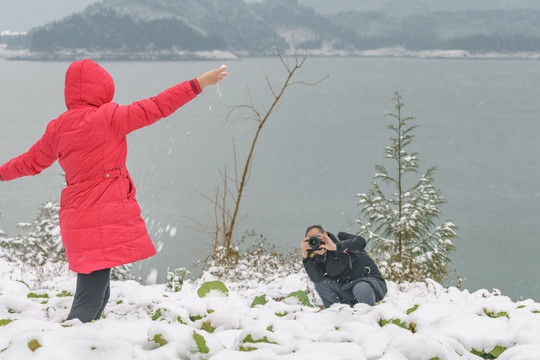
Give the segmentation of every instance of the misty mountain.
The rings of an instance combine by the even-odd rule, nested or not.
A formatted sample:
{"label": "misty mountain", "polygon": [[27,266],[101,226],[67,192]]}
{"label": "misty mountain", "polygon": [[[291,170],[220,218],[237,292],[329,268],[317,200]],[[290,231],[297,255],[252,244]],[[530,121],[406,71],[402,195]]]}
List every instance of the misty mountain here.
{"label": "misty mountain", "polygon": [[[469,3],[462,0],[454,0],[454,11],[444,11],[450,2],[439,0],[334,0],[335,9],[350,7],[347,11],[323,13],[324,4],[331,3],[315,0],[272,0],[260,1],[226,0],[105,0],[89,6],[83,11],[32,30],[27,37],[30,50],[44,54],[53,59],[59,54],[79,54],[86,51],[95,54],[106,52],[110,58],[157,58],[143,54],[160,52],[159,58],[166,58],[178,53],[217,50],[238,56],[258,56],[273,53],[276,40],[281,49],[288,49],[292,44],[293,35],[298,47],[307,49],[316,54],[357,54],[364,50],[399,47],[411,50],[467,50],[473,53],[500,52],[540,52],[540,10],[520,9],[507,10],[494,8],[506,6],[506,1],[493,2],[490,9],[465,9],[472,4],[488,6],[487,0],[474,0]],[[413,4],[408,15],[404,9],[399,14],[380,10],[389,7],[400,9],[404,4]],[[515,0],[514,7],[520,4],[528,6],[529,0]],[[466,10],[456,11],[461,6]],[[421,4],[427,5],[420,11]],[[361,10],[351,10],[353,6]]]}
{"label": "misty mountain", "polygon": [[275,0],[262,3],[246,3],[242,0],[199,0],[195,2],[190,0],[106,0],[89,6],[82,12],[33,30],[29,33],[31,51],[58,51],[64,49],[85,49],[90,50],[115,49],[139,51],[160,50],[168,48],[186,49],[192,51],[215,49],[231,51],[240,55],[263,55],[272,53],[275,47],[275,34],[280,45],[285,45],[290,42],[293,34],[300,45],[309,48],[319,48],[325,44],[344,49],[351,46],[347,39],[355,39],[354,33],[342,26],[337,26],[329,19],[316,13],[313,9],[301,6],[294,0]]}
{"label": "misty mountain", "polygon": [[326,0],[299,0],[300,5],[312,7],[321,14],[333,14],[352,11],[359,12],[379,12],[389,16],[402,17],[417,14],[427,14],[439,12],[458,12],[472,10],[520,10],[527,9],[540,11],[540,1],[534,0],[334,0],[330,1]]}
{"label": "misty mountain", "polygon": [[334,21],[340,21],[343,26],[354,32],[357,36],[355,47],[359,49],[369,49],[402,46],[411,50],[427,50],[431,49],[448,50],[467,50],[473,52],[519,52],[526,51],[535,52],[540,51],[540,11],[524,10],[469,10],[458,12],[440,12],[422,15],[420,14],[396,17],[377,12],[344,12],[327,16]]}

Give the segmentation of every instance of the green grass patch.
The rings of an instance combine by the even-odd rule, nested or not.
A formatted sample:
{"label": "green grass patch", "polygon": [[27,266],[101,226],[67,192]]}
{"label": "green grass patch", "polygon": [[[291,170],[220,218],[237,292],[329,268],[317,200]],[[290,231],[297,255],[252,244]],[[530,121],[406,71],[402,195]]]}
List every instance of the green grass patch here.
{"label": "green grass patch", "polygon": [[19,282],[23,284],[30,290],[30,289],[29,285],[25,282],[21,280],[17,280],[15,281]]}
{"label": "green grass patch", "polygon": [[153,341],[161,346],[159,347],[166,345],[168,343],[161,334],[157,334],[153,337],[152,341]]}
{"label": "green grass patch", "polygon": [[242,344],[239,348],[239,351],[247,352],[252,351],[254,351],[258,349],[255,347],[244,347]]}
{"label": "green grass patch", "polygon": [[71,293],[65,290],[63,290],[63,291],[55,296],[60,297],[67,297],[74,296]]}
{"label": "green grass patch", "polygon": [[163,315],[161,313],[161,308],[158,308],[154,314],[153,313],[152,320],[156,321],[154,320],[156,320]]}
{"label": "green grass patch", "polygon": [[207,331],[209,333],[213,333],[215,329],[216,328],[212,326],[210,321],[208,320],[202,323],[201,329]]}
{"label": "green grass patch", "polygon": [[262,343],[277,344],[277,343],[269,341],[266,335],[264,337],[260,339],[254,340],[251,334],[249,334],[241,341],[245,344],[246,343]]}
{"label": "green grass patch", "polygon": [[287,315],[288,314],[285,310],[283,313],[275,313],[275,315],[279,317],[283,317]]}
{"label": "green grass patch", "polygon": [[312,304],[311,304],[307,295],[304,291],[298,290],[300,291],[293,292],[286,297],[286,299],[289,298],[295,298],[299,300],[299,301],[302,305],[314,308],[315,306]]}
{"label": "green grass patch", "polygon": [[213,281],[209,282],[204,282],[198,290],[197,293],[200,298],[204,297],[213,290],[218,291],[228,296],[228,290],[226,286],[220,281]]}
{"label": "green grass patch", "polygon": [[[408,325],[404,322],[403,322],[399,319],[394,319],[388,320],[382,319],[379,321],[379,325],[382,327],[383,327],[389,324],[393,324],[398,326],[402,328],[407,330],[412,331],[409,325]],[[416,332],[416,325],[414,325],[414,328]]]}
{"label": "green grass patch", "polygon": [[472,349],[471,353],[480,357],[484,359],[497,359],[507,348],[501,346],[497,346],[492,350],[488,352],[480,351],[473,349]]}
{"label": "green grass patch", "polygon": [[406,313],[408,314],[406,315],[410,315],[412,312],[416,311],[419,306],[420,305],[414,305],[414,306],[408,309]]}
{"label": "green grass patch", "polygon": [[192,322],[194,322],[203,318],[205,316],[199,315],[193,315],[195,316],[191,316],[189,317]]}
{"label": "green grass patch", "polygon": [[120,300],[115,303],[118,305],[123,303],[123,300]]}
{"label": "green grass patch", "polygon": [[205,353],[205,354],[209,352],[209,349],[203,336],[194,331],[193,336],[197,346],[200,353]]}
{"label": "green grass patch", "polygon": [[31,293],[27,294],[27,298],[49,298],[48,294],[46,293],[42,294],[38,294],[30,292]]}
{"label": "green grass patch", "polygon": [[0,319],[0,326],[5,326],[12,322],[14,320],[10,319]]}
{"label": "green grass patch", "polygon": [[264,305],[268,302],[266,299],[266,294],[262,294],[264,295],[256,296],[251,305],[251,308],[255,307],[257,305]]}
{"label": "green grass patch", "polygon": [[39,347],[40,349],[41,345],[38,341],[39,340],[34,339],[29,342],[28,343],[28,348],[33,352],[35,352]]}
{"label": "green grass patch", "polygon": [[491,312],[484,308],[483,310],[484,314],[491,318],[507,317],[508,319],[508,315],[507,312],[503,312],[494,313],[496,312]]}

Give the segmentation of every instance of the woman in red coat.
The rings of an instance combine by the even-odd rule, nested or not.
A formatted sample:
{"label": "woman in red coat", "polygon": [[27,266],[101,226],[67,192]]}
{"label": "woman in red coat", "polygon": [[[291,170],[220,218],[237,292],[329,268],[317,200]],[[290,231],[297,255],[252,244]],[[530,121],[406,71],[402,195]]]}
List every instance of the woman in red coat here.
{"label": "woman in red coat", "polygon": [[20,177],[38,174],[58,160],[65,173],[67,186],[63,189],[61,197],[60,224],[62,239],[70,269],[78,273],[76,294],[68,319],[77,318],[84,322],[99,319],[109,297],[109,276],[112,267],[130,263],[153,256],[156,252],[149,236],[138,204],[135,197],[136,191],[126,166],[127,148],[126,135],[135,130],[150,125],[171,114],[198,95],[205,86],[216,84],[226,76],[226,67],[210,71],[195,79],[181,83],[168,89],[154,97],[125,106],[120,106],[112,101],[115,89],[113,80],[109,73],[91,59],[73,62],[67,71],[65,82],[65,101],[68,110],[48,124],[44,135],[28,152],[13,159],[0,167],[0,180],[7,181]]}

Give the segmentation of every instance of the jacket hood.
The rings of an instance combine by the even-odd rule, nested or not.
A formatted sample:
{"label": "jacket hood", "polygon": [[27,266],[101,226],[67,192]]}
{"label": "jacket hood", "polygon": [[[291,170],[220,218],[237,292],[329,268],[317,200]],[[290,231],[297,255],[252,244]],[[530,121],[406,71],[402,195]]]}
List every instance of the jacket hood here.
{"label": "jacket hood", "polygon": [[98,107],[113,100],[115,89],[114,82],[110,74],[97,63],[88,59],[73,62],[68,69],[66,73],[64,94],[65,96],[65,102],[68,109],[73,109],[78,107],[92,105]]}

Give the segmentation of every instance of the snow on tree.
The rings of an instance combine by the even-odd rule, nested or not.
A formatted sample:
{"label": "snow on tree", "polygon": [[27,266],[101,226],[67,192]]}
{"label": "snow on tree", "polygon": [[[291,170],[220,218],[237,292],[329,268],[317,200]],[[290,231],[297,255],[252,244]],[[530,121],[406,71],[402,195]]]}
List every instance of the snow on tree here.
{"label": "snow on tree", "polygon": [[35,267],[43,266],[49,261],[54,262],[65,261],[65,256],[61,241],[60,232],[58,222],[58,215],[59,207],[57,203],[53,202],[47,202],[39,206],[38,213],[33,223],[19,223],[18,228],[29,231],[26,235],[19,235],[12,239],[3,239],[4,256],[7,260]]}
{"label": "snow on tree", "polygon": [[[6,238],[2,236],[2,232],[0,232],[0,257],[3,258],[15,267],[19,267],[18,272],[22,274],[26,274],[32,278],[37,285],[48,279],[57,275],[67,270],[68,266],[61,238],[59,222],[59,213],[60,207],[57,202],[49,201],[39,205],[38,210],[35,220],[31,223],[19,223],[17,227],[28,232],[23,235],[19,235],[14,238]],[[130,273],[131,264],[112,268],[111,277],[114,279],[134,279]]]}
{"label": "snow on tree", "polygon": [[[395,112],[386,115],[393,120],[388,128],[393,133],[390,137],[391,146],[384,148],[385,157],[393,162],[395,172],[391,173],[382,165],[376,165],[373,186],[367,194],[358,194],[359,204],[362,208],[360,216],[355,222],[360,225],[359,234],[367,238],[371,253],[375,256],[384,275],[389,279],[396,281],[421,281],[428,277],[440,282],[448,275],[450,260],[448,256],[455,248],[451,239],[455,238],[457,227],[450,221],[443,221],[441,225],[436,225],[441,215],[441,206],[447,201],[434,185],[435,167],[429,168],[415,184],[408,175],[417,174],[419,170],[418,153],[406,150],[414,138],[413,132],[418,126],[409,125],[415,117],[402,117],[402,96],[396,91],[393,101],[395,105]],[[390,189],[391,194],[387,195],[383,190],[383,184]]]}
{"label": "snow on tree", "polygon": [[[4,239],[5,241],[5,236],[6,236],[5,232],[1,229],[0,230],[0,245]],[[1,251],[2,248],[0,246],[0,258],[2,254]],[[1,212],[0,214],[0,219],[1,217]]]}

